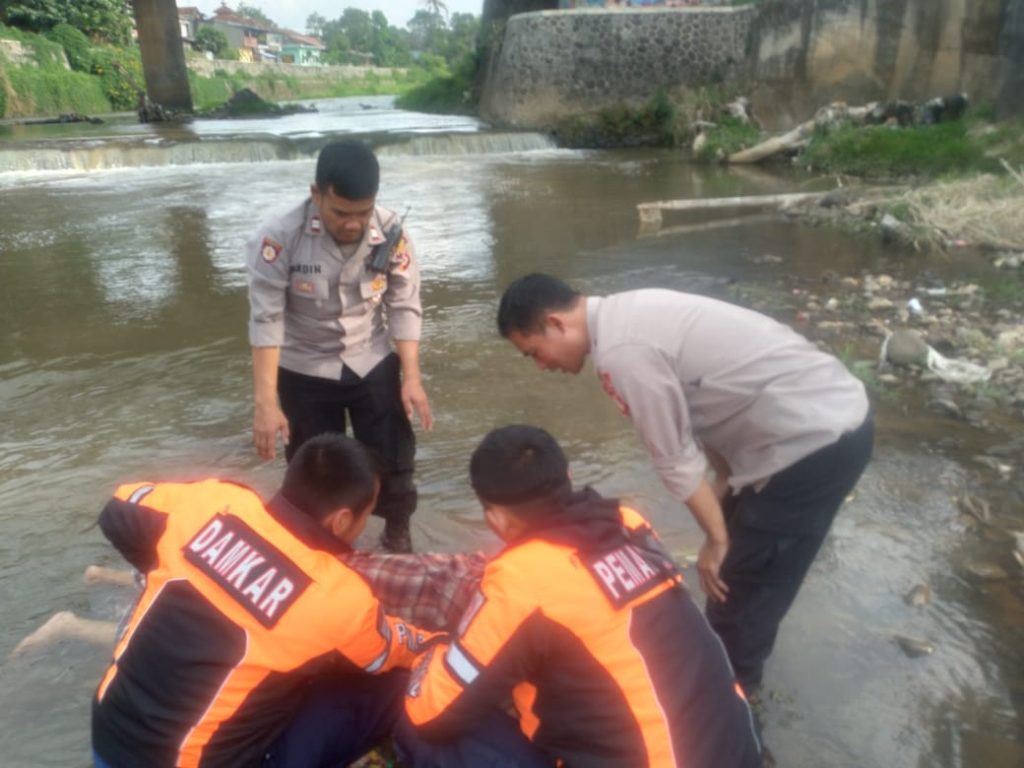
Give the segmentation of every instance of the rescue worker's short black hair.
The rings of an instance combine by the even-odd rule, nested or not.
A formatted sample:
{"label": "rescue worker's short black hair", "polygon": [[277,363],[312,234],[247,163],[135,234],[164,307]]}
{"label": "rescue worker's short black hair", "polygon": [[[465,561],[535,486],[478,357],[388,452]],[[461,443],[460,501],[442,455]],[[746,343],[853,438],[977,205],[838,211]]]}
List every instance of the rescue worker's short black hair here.
{"label": "rescue worker's short black hair", "polygon": [[315,182],[321,193],[327,193],[331,187],[335,194],[349,200],[363,200],[376,196],[379,188],[380,169],[378,161],[372,149],[364,142],[352,139],[345,139],[327,144],[320,152],[317,163]]}
{"label": "rescue worker's short black hair", "polygon": [[526,517],[564,501],[571,492],[571,483],[568,476],[568,463],[564,453],[555,439],[543,429],[526,425],[512,425],[493,430],[487,434],[472,455],[470,463],[470,479],[472,487],[482,502],[512,507]]}
{"label": "rescue worker's short black hair", "polygon": [[303,443],[289,462],[280,491],[291,504],[319,521],[338,509],[345,507],[360,511],[372,500],[380,474],[377,462],[360,443],[340,433],[325,433],[316,436]]}
{"label": "rescue worker's short black hair", "polygon": [[573,308],[581,294],[561,279],[542,273],[532,273],[516,280],[505,289],[500,301],[497,320],[499,333],[506,339],[513,331],[526,335],[541,331],[543,327],[543,316],[546,312],[566,310]]}

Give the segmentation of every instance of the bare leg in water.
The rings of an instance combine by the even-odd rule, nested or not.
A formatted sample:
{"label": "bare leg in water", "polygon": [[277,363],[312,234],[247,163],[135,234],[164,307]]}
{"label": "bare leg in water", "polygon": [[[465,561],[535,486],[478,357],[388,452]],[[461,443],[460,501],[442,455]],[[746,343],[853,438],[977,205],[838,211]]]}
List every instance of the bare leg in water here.
{"label": "bare leg in water", "polygon": [[[87,619],[81,617],[70,611],[60,611],[51,616],[44,624],[23,639],[11,653],[12,657],[31,649],[53,643],[65,639],[76,639],[99,645],[112,646],[116,640],[117,622]],[[136,584],[133,572],[91,565],[84,570],[83,581],[88,585],[103,584],[131,587]]]}

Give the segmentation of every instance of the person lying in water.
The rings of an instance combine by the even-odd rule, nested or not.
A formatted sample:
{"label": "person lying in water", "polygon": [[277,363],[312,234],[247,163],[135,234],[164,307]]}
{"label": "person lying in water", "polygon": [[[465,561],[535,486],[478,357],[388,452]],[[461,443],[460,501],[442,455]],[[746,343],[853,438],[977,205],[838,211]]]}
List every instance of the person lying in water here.
{"label": "person lying in water", "polygon": [[[625,768],[684,766],[698,768],[760,768],[762,757],[751,714],[722,646],[690,596],[677,566],[667,555],[649,524],[636,512],[589,489],[573,490],[564,453],[551,434],[532,426],[510,426],[488,433],[471,458],[470,479],[489,526],[507,545],[487,566],[479,590],[453,637],[428,649],[414,669],[395,738],[400,754],[409,765],[448,768],[496,765],[512,767]],[[518,717],[510,717],[501,706],[511,696]]]}

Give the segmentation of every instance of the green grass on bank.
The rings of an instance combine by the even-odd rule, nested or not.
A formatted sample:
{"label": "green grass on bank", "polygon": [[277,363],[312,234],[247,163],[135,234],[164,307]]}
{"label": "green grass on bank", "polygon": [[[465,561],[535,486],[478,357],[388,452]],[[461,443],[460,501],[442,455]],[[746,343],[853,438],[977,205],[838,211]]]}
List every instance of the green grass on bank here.
{"label": "green grass on bank", "polygon": [[0,81],[0,90],[5,91],[0,98],[0,116],[6,116],[9,106],[11,114],[51,116],[73,112],[88,115],[112,111],[110,101],[106,98],[99,78],[82,73],[25,67],[12,67],[3,71],[2,78],[6,80],[10,93]]}
{"label": "green grass on bank", "polygon": [[[138,91],[144,88],[138,48],[122,49],[92,45],[74,30],[56,30],[56,40],[0,25],[0,38],[15,40],[28,49],[30,61],[16,64],[5,59],[0,51],[0,117],[50,117],[69,112],[92,114],[136,109]],[[417,67],[406,70],[372,72],[356,77],[311,76],[275,73],[230,73],[218,69],[211,78],[188,71],[189,83],[195,108],[202,111],[221,105],[242,88],[249,88],[268,101],[276,101],[384,94],[402,94],[427,82],[436,72]]]}
{"label": "green grass on bank", "polygon": [[697,154],[697,159],[706,162],[715,162],[727,157],[741,150],[754,145],[758,142],[761,133],[758,127],[750,122],[744,122],[733,116],[724,116],[717,121],[716,127],[707,133],[707,139]]}
{"label": "green grass on bank", "polygon": [[474,82],[476,75],[478,58],[475,53],[467,53],[449,73],[446,66],[438,66],[431,72],[423,71],[423,81],[410,88],[397,99],[396,104],[399,108],[415,111],[444,114],[475,114],[477,106],[474,97]]}
{"label": "green grass on bank", "polygon": [[997,162],[986,154],[985,147],[970,134],[967,122],[961,121],[905,128],[885,126],[843,126],[829,131],[819,130],[799,159],[799,164],[816,172],[839,173],[868,177],[918,176],[931,177],[998,170]]}
{"label": "green grass on bank", "polygon": [[367,95],[402,94],[424,82],[427,76],[424,72],[414,69],[404,71],[384,72],[370,72],[355,78],[303,77],[273,73],[263,73],[251,75],[244,73],[229,73],[217,69],[212,77],[204,77],[190,71],[189,80],[195,108],[200,111],[221,105],[240,89],[249,88],[263,98],[272,101],[326,98]]}

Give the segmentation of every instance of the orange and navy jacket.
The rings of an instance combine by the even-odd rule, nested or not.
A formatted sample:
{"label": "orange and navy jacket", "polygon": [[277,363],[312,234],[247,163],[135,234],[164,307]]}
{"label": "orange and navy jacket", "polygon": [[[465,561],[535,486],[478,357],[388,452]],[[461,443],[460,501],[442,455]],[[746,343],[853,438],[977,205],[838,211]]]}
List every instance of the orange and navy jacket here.
{"label": "orange and navy jacket", "polygon": [[573,768],[627,768],[683,766],[698,768],[744,768],[761,764],[749,709],[735,682],[723,648],[682,584],[682,576],[640,514],[588,489],[576,493],[546,528],[532,531],[501,552],[486,568],[479,593],[464,615],[455,640],[429,648],[414,670],[406,699],[406,712],[422,739],[446,743],[470,732],[479,716],[512,697],[524,733],[556,763]]}
{"label": "orange and navy jacket", "polygon": [[101,530],[130,563],[146,575],[146,585],[94,698],[92,724],[93,748],[113,766],[257,766],[294,711],[310,678],[321,673],[364,675],[411,664],[428,634],[384,614],[366,582],[337,558],[349,548],[279,495],[265,505],[252,489],[215,479],[192,483],[141,483],[121,486],[100,515]]}

